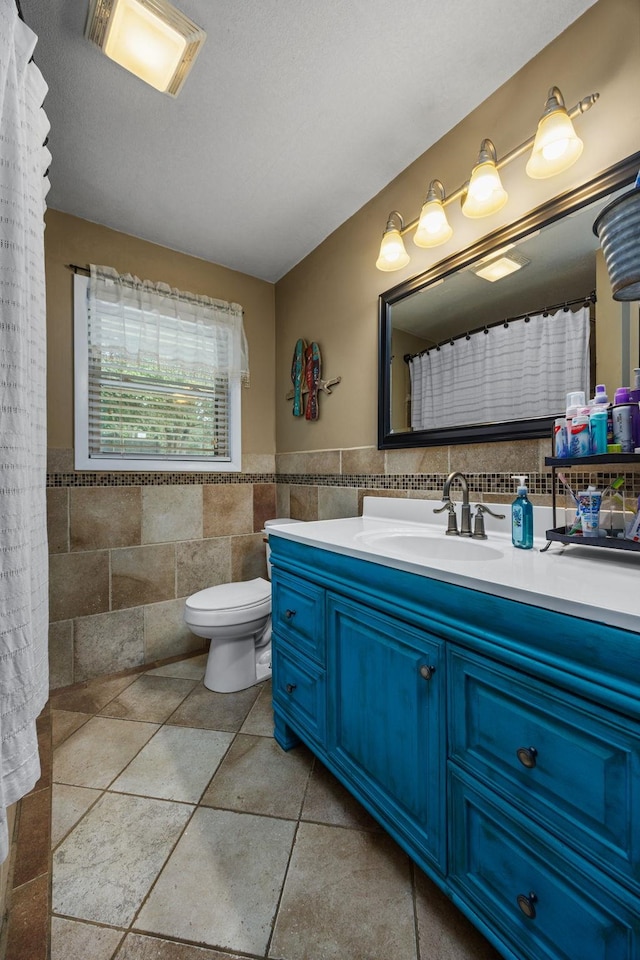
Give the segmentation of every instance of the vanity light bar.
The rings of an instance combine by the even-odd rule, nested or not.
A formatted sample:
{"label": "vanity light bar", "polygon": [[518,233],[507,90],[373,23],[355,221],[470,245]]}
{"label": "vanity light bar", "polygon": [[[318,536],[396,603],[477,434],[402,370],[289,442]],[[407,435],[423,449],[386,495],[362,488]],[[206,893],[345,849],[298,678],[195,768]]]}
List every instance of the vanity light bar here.
{"label": "vanity light bar", "polygon": [[[527,166],[528,175],[538,179],[555,175],[571,166],[580,156],[582,143],[573,130],[571,120],[589,110],[599,100],[599,93],[589,94],[567,111],[561,91],[554,85],[549,91],[544,111],[535,134],[500,158],[496,158],[495,149],[491,140],[483,139],[474,175],[479,166],[486,166],[489,174],[493,171],[499,185],[497,171],[533,148],[532,155]],[[486,213],[478,207],[478,198],[474,198],[473,208],[467,203],[470,181],[466,181],[446,197],[440,180],[432,180],[420,216],[406,224],[397,210],[390,214],[383,236],[379,255],[376,265],[378,269],[389,272],[400,269],[408,264],[410,259],[401,237],[418,227],[415,239],[417,245],[423,247],[437,246],[449,239],[453,232],[447,223],[448,230],[442,226],[442,219],[446,225],[445,207],[460,198],[465,215],[475,217],[491,215],[499,209],[495,202],[495,195],[487,200]],[[438,210],[441,214],[439,230],[429,239],[429,229],[422,221],[423,214],[433,219]],[[550,120],[554,128],[549,134]],[[562,159],[565,146],[566,158]],[[553,136],[565,138],[553,140]],[[385,253],[388,249],[391,253],[390,257]],[[392,231],[393,237],[387,236]]]}

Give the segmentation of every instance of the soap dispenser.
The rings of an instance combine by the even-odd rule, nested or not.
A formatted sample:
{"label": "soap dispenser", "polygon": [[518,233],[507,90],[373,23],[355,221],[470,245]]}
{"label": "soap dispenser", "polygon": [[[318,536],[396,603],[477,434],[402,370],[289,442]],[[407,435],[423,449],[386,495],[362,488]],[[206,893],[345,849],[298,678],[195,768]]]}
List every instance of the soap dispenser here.
{"label": "soap dispenser", "polygon": [[533,507],[527,496],[526,476],[513,475],[511,479],[518,480],[517,495],[512,504],[512,542],[515,547],[522,549],[531,549],[533,545]]}

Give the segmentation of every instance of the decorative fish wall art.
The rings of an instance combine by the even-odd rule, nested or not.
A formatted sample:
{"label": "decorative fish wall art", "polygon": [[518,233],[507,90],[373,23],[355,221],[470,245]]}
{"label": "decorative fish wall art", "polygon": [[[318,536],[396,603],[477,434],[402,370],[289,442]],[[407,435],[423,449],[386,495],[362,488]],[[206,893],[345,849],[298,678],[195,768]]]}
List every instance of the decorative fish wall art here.
{"label": "decorative fish wall art", "polygon": [[300,338],[296,343],[292,359],[291,372],[292,389],[287,393],[286,399],[293,399],[293,416],[299,417],[304,415],[305,419],[311,421],[317,420],[319,416],[319,392],[331,394],[331,387],[341,382],[341,376],[326,381],[321,378],[322,366],[321,352],[318,344],[314,341],[308,344],[304,339]]}

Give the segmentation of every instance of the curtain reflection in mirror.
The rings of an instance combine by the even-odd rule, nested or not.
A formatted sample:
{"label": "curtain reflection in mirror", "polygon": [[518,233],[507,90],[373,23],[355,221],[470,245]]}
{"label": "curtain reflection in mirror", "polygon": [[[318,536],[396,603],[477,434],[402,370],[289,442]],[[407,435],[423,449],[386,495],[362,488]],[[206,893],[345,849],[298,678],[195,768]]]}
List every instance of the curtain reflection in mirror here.
{"label": "curtain reflection in mirror", "polygon": [[527,419],[559,414],[564,411],[566,393],[570,390],[583,390],[589,394],[589,307],[583,306],[572,312],[561,309],[547,315],[539,314],[460,338],[412,358],[409,362],[411,381],[411,430],[422,430],[494,421]]}

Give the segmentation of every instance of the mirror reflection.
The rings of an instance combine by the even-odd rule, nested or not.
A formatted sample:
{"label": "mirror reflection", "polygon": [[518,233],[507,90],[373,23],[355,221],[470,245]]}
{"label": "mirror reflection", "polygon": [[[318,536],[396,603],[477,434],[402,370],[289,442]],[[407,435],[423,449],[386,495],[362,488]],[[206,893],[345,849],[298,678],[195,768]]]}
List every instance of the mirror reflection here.
{"label": "mirror reflection", "polygon": [[591,396],[596,382],[606,382],[610,392],[629,379],[632,368],[640,363],[638,339],[638,306],[613,303],[599,243],[591,228],[599,212],[616,196],[627,191],[638,162],[637,154],[583,188],[552,203],[473,248],[444,262],[421,277],[395,288],[380,298],[381,341],[380,360],[380,447],[411,446],[547,435],[552,418],[563,412],[565,395],[569,389],[583,389]]}

